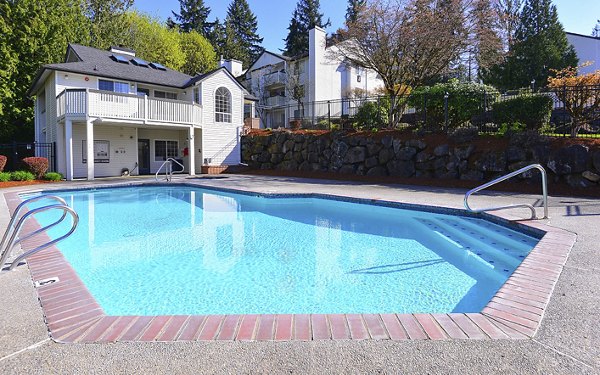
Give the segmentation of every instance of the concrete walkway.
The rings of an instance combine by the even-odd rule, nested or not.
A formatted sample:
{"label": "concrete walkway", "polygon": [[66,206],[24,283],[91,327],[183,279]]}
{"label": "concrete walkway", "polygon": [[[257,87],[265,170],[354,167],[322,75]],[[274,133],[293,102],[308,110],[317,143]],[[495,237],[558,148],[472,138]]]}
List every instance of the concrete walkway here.
{"label": "concrete walkway", "polygon": [[[16,271],[0,273],[0,371],[7,374],[88,373],[234,373],[305,374],[342,373],[449,373],[472,374],[490,373],[531,374],[600,374],[600,297],[600,258],[598,254],[600,239],[600,200],[558,197],[550,197],[550,219],[545,223],[577,233],[578,238],[557,285],[537,335],[532,340],[460,341],[384,341],[230,342],[80,344],[58,344],[49,340],[28,268],[20,266]],[[222,178],[198,178],[185,181],[206,185],[273,193],[295,193],[311,192],[461,208],[464,191],[411,186],[397,186],[277,177],[227,175]],[[489,193],[473,198],[472,206],[479,207],[507,203],[537,201],[540,197],[501,193]],[[2,193],[39,190],[41,185],[0,190],[0,229],[2,234],[8,221],[8,210]],[[119,179],[73,183],[78,186],[131,183],[142,179]],[[525,218],[528,211],[516,210],[508,215],[513,218]],[[67,184],[42,185],[44,189],[65,188]]]}

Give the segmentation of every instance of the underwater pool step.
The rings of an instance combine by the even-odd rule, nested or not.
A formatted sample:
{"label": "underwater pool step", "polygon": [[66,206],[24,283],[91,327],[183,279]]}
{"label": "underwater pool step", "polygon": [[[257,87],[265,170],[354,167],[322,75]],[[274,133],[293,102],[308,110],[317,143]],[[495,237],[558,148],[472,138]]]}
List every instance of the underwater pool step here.
{"label": "underwater pool step", "polygon": [[486,235],[493,239],[499,244],[506,245],[503,247],[506,247],[517,252],[521,255],[521,252],[528,253],[532,247],[537,244],[538,240],[534,238],[507,228],[501,226],[491,222],[474,218],[468,218],[460,218],[459,222],[467,229],[473,229],[477,231],[477,234]]}
{"label": "underwater pool step", "polygon": [[508,267],[512,271],[521,263],[522,259],[514,256],[479,239],[482,236],[476,237],[471,235],[470,233],[461,231],[462,230],[437,219],[419,219],[432,230],[439,232],[467,250],[471,251],[499,269],[504,267]]}

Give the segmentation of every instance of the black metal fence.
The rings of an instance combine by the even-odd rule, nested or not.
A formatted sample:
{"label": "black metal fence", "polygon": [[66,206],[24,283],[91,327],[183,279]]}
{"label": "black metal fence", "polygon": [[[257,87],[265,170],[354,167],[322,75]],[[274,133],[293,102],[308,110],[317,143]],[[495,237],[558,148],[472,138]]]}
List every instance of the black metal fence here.
{"label": "black metal fence", "polygon": [[3,155],[7,157],[7,163],[5,167],[5,171],[15,171],[23,168],[21,162],[23,158],[35,156],[44,157],[48,159],[49,165],[49,171],[56,171],[56,150],[55,143],[41,143],[37,142],[27,143],[22,143],[12,142],[14,143],[0,144],[0,155]]}
{"label": "black metal fence", "polygon": [[[370,112],[379,118],[373,119],[382,126],[387,126],[387,108],[389,108],[389,98],[379,96],[291,104],[270,108],[268,112],[271,117],[266,121],[269,128],[286,127],[312,129],[349,129],[361,125],[357,122],[360,109],[368,103],[377,110]],[[549,97],[552,101],[552,110],[549,123],[542,130],[548,134],[559,136],[570,136],[571,132],[572,119],[556,92],[543,89],[534,93],[530,92],[516,92],[504,94],[484,92],[470,97],[463,96],[461,100],[470,102],[471,108],[476,108],[466,122],[473,126],[478,128],[480,132],[494,134],[504,131],[502,124],[494,123],[493,109],[494,103],[501,102],[524,96],[541,95]],[[397,99],[405,103],[402,115],[399,122],[401,126],[422,129],[426,131],[448,131],[454,127],[448,125],[452,120],[451,115],[453,98],[449,95],[445,95],[442,100],[442,111],[428,112],[428,103],[418,106],[411,106],[409,97]],[[580,137],[600,137],[600,120],[594,120],[588,122],[579,132]],[[561,96],[575,94],[581,87],[564,87]],[[419,100],[425,101],[434,100],[434,96],[428,99],[427,94],[421,94]],[[590,86],[582,89],[596,91],[600,91],[600,86]],[[589,106],[594,105],[590,101]]]}

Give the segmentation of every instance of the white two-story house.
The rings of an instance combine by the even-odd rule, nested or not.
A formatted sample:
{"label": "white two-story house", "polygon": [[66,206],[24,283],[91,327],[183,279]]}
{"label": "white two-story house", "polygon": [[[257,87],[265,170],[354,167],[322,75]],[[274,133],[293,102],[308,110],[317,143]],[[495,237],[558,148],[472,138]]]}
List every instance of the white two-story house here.
{"label": "white two-story house", "polygon": [[383,86],[383,82],[375,72],[351,65],[336,55],[337,44],[327,45],[326,31],[317,27],[309,31],[309,52],[300,56],[290,57],[267,51],[263,52],[244,74],[241,79],[245,87],[259,100],[256,105],[258,114],[261,119],[261,127],[288,127],[291,119],[302,118],[317,121],[329,115],[336,117],[349,113],[348,102],[343,100],[359,96],[375,95],[377,90]]}
{"label": "white two-story house", "polygon": [[193,77],[167,68],[158,63],[148,62],[136,57],[134,51],[113,47],[108,51],[72,44],[68,46],[64,63],[43,65],[30,88],[30,95],[35,96],[35,142],[55,142],[57,168],[67,179],[117,176],[124,173],[139,174],[154,174],[168,158],[175,158],[185,166],[184,172],[193,175],[201,172],[203,166],[237,165],[240,161],[239,141],[243,120],[244,100],[249,94],[224,67]]}

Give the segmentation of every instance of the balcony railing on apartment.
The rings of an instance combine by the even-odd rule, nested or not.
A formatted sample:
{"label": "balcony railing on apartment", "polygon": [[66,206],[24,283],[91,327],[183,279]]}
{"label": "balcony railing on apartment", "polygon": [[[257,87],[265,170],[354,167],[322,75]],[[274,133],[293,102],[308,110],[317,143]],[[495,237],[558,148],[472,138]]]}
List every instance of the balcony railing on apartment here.
{"label": "balcony railing on apartment", "polygon": [[265,105],[270,106],[283,106],[287,104],[287,98],[283,96],[274,96],[272,97],[268,97],[265,102]]}
{"label": "balcony railing on apartment", "polygon": [[281,85],[285,85],[285,84],[287,80],[287,76],[285,72],[281,71],[277,71],[266,75],[264,76],[265,84],[266,87],[271,87]]}
{"label": "balcony railing on apartment", "polygon": [[82,117],[86,116],[108,119],[139,121],[144,123],[155,124],[162,123],[191,125],[202,123],[202,107],[198,104],[174,100],[150,98],[146,96],[142,96],[89,89],[66,89],[57,96],[57,116],[60,118],[64,116]]}

